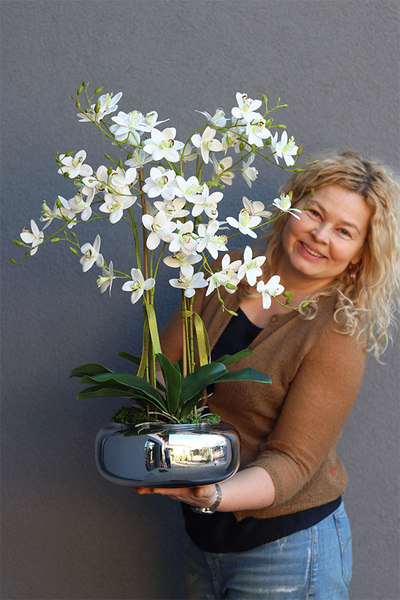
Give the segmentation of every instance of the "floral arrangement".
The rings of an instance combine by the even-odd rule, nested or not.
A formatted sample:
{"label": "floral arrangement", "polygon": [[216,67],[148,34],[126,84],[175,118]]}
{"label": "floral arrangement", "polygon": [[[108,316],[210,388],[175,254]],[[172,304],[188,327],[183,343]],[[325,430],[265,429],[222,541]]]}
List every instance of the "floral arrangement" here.
{"label": "floral arrangement", "polygon": [[[283,124],[274,125],[271,113],[286,106],[279,102],[270,110],[264,94],[264,114],[258,112],[263,103],[238,92],[229,119],[220,107],[213,115],[198,110],[205,122],[184,141],[179,141],[175,127],[159,127],[167,121],[159,120],[157,112],[117,111],[123,92],[101,94],[103,88],[97,88],[90,97],[88,84],[83,82],[74,98],[80,122],[91,123],[121,154],[114,159],[105,154],[109,166],[101,165],[95,170],[87,164],[85,150],[57,155],[58,173],[74,182],[74,195],[69,200],[59,195],[52,209],[44,200],[40,218],[41,228],[33,219],[14,242],[28,250],[19,264],[33,256],[45,242],[67,241],[72,252],[78,256],[84,274],[96,266],[101,271],[96,281],[101,293],[114,289],[117,280],[123,280],[122,291],[129,293],[132,305],[141,301],[144,316],[142,356],[138,357],[126,352],[118,354],[137,365],[137,373],[117,373],[97,363],[91,363],[74,369],[71,374],[90,386],[79,393],[77,398],[98,397],[123,397],[132,400],[134,405],[122,408],[113,419],[120,422],[161,420],[176,422],[197,422],[208,417],[205,408],[197,408],[209,384],[241,379],[269,383],[268,376],[253,369],[240,369],[230,372],[227,367],[248,354],[249,350],[211,362],[206,331],[200,317],[193,310],[194,295],[199,288],[207,288],[206,295],[216,292],[225,311],[219,291],[222,285],[230,294],[235,292],[240,281],[244,279],[262,295],[264,309],[270,307],[271,299],[283,294],[283,304],[289,304],[291,292],[285,291],[276,275],[266,282],[259,280],[265,256],[254,256],[250,246],[246,246],[242,260],[231,261],[227,245],[229,239],[239,234],[255,239],[259,228],[273,220],[263,203],[244,198],[238,215],[218,220],[225,187],[231,187],[237,174],[241,174],[250,189],[259,172],[253,164],[257,158],[287,170],[300,170],[309,160],[299,164],[301,149],[287,133]],[[161,351],[154,305],[158,270],[161,264],[179,273],[169,279],[170,285],[182,291],[182,330],[184,354],[181,363],[173,364]],[[99,222],[108,221],[113,228],[117,223],[127,223],[133,235],[135,251],[134,264],[129,274],[116,269],[115,260],[106,260],[102,252],[100,234],[91,242],[80,242],[75,231],[85,223],[94,220]],[[273,200],[281,215],[288,212],[297,218],[300,210],[291,207],[291,194]],[[219,269],[212,265],[222,252]],[[55,224],[57,230],[49,234],[49,226]],[[81,105],[83,95],[88,106]],[[160,369],[163,377],[156,377]]]}

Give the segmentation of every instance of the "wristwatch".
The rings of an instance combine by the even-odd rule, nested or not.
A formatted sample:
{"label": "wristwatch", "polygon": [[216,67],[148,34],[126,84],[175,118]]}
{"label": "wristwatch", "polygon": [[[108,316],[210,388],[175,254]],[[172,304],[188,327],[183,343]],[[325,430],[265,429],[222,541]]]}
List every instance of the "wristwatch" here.
{"label": "wristwatch", "polygon": [[222,499],[222,495],[220,487],[216,482],[215,486],[216,490],[216,499],[212,506],[207,508],[194,507],[194,506],[191,507],[193,512],[203,514],[213,514],[217,509],[220,504]]}

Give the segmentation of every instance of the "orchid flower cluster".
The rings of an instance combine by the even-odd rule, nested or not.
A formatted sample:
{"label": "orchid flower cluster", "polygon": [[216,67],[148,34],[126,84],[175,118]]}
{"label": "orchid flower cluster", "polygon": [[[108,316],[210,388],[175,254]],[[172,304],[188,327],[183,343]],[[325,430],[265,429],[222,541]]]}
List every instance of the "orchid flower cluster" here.
{"label": "orchid flower cluster", "polygon": [[[52,209],[44,200],[39,225],[32,219],[29,230],[26,226],[15,243],[28,248],[23,260],[37,253],[39,246],[46,242],[68,241],[71,252],[78,256],[84,274],[95,266],[101,270],[96,281],[100,292],[111,291],[117,279],[122,280],[122,291],[129,292],[132,305],[142,300],[145,321],[143,353],[139,363],[138,375],[157,388],[154,359],[161,355],[154,309],[154,299],[158,270],[161,263],[179,272],[168,280],[170,285],[182,291],[182,314],[185,355],[183,363],[183,378],[195,371],[193,344],[194,317],[192,307],[196,290],[207,287],[206,296],[216,291],[223,306],[219,291],[222,286],[228,293],[234,293],[243,279],[262,295],[264,309],[270,307],[272,298],[285,293],[277,274],[265,282],[260,279],[265,256],[254,256],[250,244],[245,247],[242,260],[231,260],[227,246],[229,238],[239,234],[255,239],[261,227],[273,219],[263,203],[243,197],[239,213],[221,220],[220,213],[225,190],[232,186],[237,175],[241,175],[250,189],[257,178],[256,159],[261,159],[286,170],[301,170],[308,160],[299,165],[300,149],[282,124],[274,125],[271,112],[287,106],[279,102],[269,111],[266,95],[262,100],[253,100],[247,94],[238,92],[228,118],[223,108],[217,108],[214,115],[199,110],[205,122],[184,141],[178,139],[175,127],[162,125],[168,120],[160,120],[156,111],[145,112],[135,109],[126,112],[117,109],[123,92],[101,94],[102,87],[89,96],[87,82],[82,82],[75,99],[80,122],[93,124],[121,153],[114,159],[105,154],[108,164],[92,168],[86,161],[86,150],[57,155],[58,173],[74,182],[75,189],[70,199],[58,196]],[[106,260],[102,252],[100,233],[91,241],[79,242],[75,231],[85,222],[108,220],[111,226],[124,222],[129,224],[135,243],[135,261],[129,274],[116,269],[114,259]],[[290,194],[272,201],[281,214],[290,213],[297,218],[299,209],[292,208]],[[103,374],[93,368],[74,373],[90,379],[99,386],[93,379]],[[200,356],[200,368],[209,362],[204,339]],[[112,387],[108,384],[108,391],[117,392],[123,384],[114,378]],[[48,228],[53,223],[59,224],[55,232],[50,234]],[[82,108],[81,95],[86,96],[87,108]],[[164,373],[166,361],[164,356],[160,361]],[[197,337],[202,337],[201,328],[196,327]],[[219,258],[217,269],[212,262]],[[259,111],[264,101],[263,113]]]}

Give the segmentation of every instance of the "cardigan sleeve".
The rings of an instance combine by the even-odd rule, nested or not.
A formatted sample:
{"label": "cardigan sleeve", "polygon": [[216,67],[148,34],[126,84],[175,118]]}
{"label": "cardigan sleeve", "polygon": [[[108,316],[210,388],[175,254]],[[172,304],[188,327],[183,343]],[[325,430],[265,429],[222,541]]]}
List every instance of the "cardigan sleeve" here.
{"label": "cardigan sleeve", "polygon": [[[336,474],[335,457],[335,449],[342,428],[352,408],[360,387],[365,367],[366,353],[363,345],[358,343],[356,337],[341,334],[328,327],[323,331],[310,350],[303,359],[291,384],[278,419],[266,442],[261,445],[258,457],[246,467],[257,466],[265,468],[273,480],[276,490],[276,499],[271,509],[292,501],[299,494],[304,496],[304,491],[311,480],[321,478],[322,471],[325,484],[329,482],[329,478],[347,478],[343,465],[338,461],[341,471]],[[308,486],[316,491],[320,488],[319,484]]]}

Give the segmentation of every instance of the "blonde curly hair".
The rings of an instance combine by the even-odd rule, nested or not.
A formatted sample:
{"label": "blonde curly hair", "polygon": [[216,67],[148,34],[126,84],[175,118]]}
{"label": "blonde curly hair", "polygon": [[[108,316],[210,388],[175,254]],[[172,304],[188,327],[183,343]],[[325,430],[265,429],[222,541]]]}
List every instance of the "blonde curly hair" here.
{"label": "blonde curly hair", "polygon": [[[294,205],[315,190],[331,185],[337,185],[361,195],[370,209],[372,214],[364,247],[363,257],[357,265],[351,265],[334,280],[330,289],[316,294],[309,298],[309,305],[301,311],[304,319],[311,319],[316,316],[318,309],[318,299],[323,295],[339,294],[335,312],[335,319],[343,333],[362,337],[363,333],[367,335],[369,342],[368,350],[372,352],[378,360],[392,338],[390,330],[399,307],[400,275],[400,186],[394,175],[381,163],[363,158],[355,151],[346,151],[339,154],[332,154],[324,157],[301,172],[293,174],[282,187],[280,191],[285,194],[292,192]],[[285,215],[275,221],[270,232],[266,237],[267,243],[265,270],[269,274],[275,271],[282,255],[282,232],[290,215]]]}

